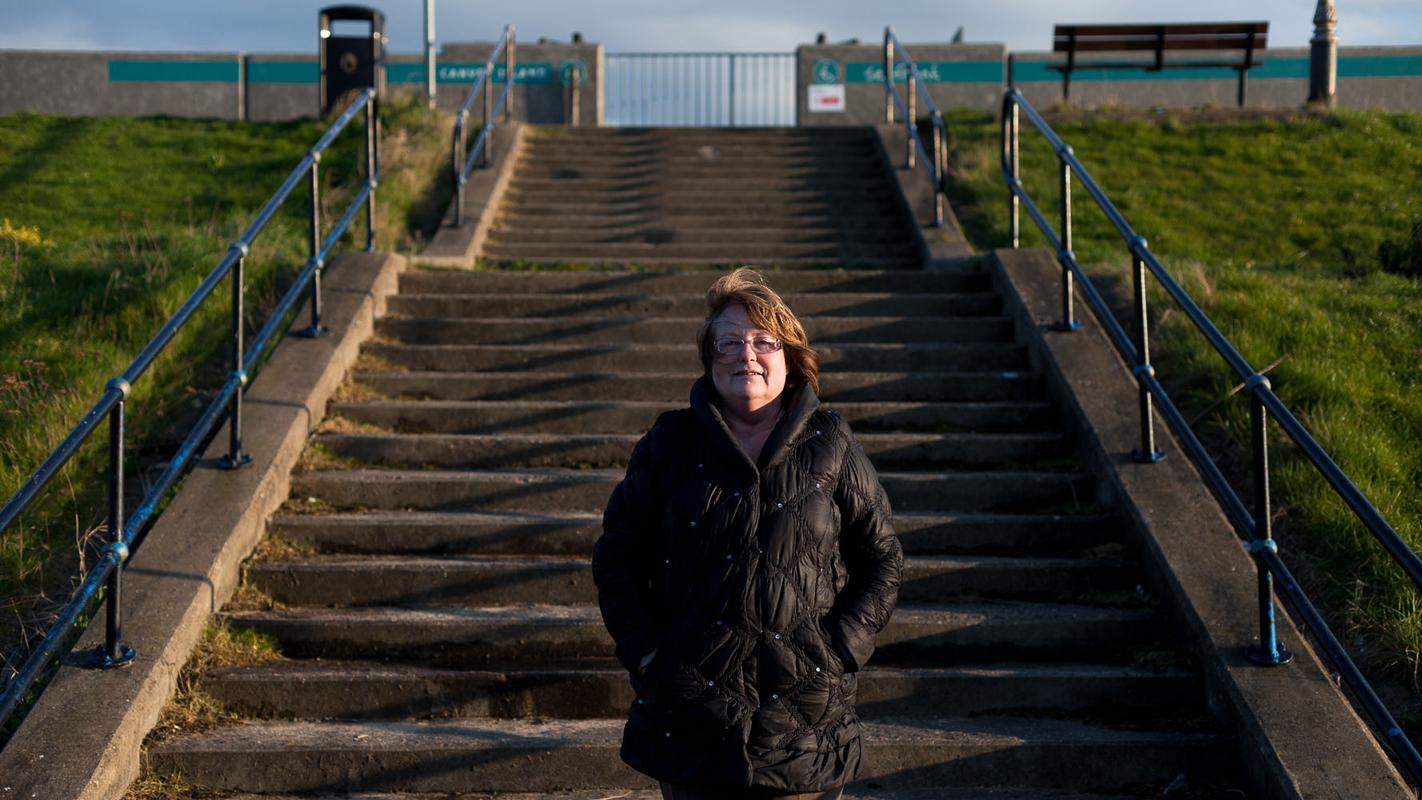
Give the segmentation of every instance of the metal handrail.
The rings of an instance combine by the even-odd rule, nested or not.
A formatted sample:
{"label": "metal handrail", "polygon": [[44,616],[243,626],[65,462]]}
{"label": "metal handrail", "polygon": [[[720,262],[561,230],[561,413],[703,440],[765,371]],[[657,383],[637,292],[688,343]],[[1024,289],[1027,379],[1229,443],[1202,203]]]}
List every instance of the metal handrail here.
{"label": "metal handrail", "polygon": [[[488,166],[491,148],[489,137],[494,117],[502,108],[507,122],[511,118],[513,107],[512,90],[515,80],[515,43],[513,26],[508,24],[485,64],[482,72],[464,99],[457,117],[453,136],[451,165],[456,195],[455,228],[465,225],[465,185],[474,165],[476,155],[481,157],[480,166]],[[465,145],[466,135],[465,131],[470,109],[482,87],[484,102],[484,123],[472,147],[466,152]],[[496,103],[492,101],[493,68],[502,52],[505,57],[506,81]]]}
{"label": "metal handrail", "polygon": [[[0,512],[0,534],[9,528],[28,508],[107,416],[109,432],[109,481],[107,527],[110,540],[97,564],[62,610],[50,630],[0,694],[0,730],[103,586],[107,588],[106,641],[91,654],[95,665],[107,668],[128,665],[135,656],[133,649],[123,643],[120,616],[122,566],[139,543],[138,536],[174,484],[185,471],[226,410],[230,427],[229,451],[221,460],[222,467],[236,469],[252,460],[241,449],[241,394],[266,347],[275,339],[283,321],[310,286],[311,324],[300,333],[316,337],[327,331],[321,324],[320,275],[329,254],[363,205],[366,212],[366,252],[374,249],[375,191],[379,176],[379,109],[374,88],[363,90],[308,152],[216,266],[122,374],[108,382],[99,400]],[[123,461],[126,402],[131,387],[229,274],[231,278],[232,323],[229,377],[133,514],[125,519],[123,505]],[[251,245],[299,183],[309,174],[310,225],[310,254],[305,266],[249,347],[244,349],[244,265]],[[338,224],[321,240],[318,165],[322,154],[363,108],[365,112],[364,182]]]}
{"label": "metal handrail", "polygon": [[[905,163],[905,169],[913,169],[917,153],[934,186],[934,228],[944,225],[944,204],[946,197],[946,134],[944,122],[917,70],[915,63],[898,39],[892,26],[887,26],[884,35],[884,80],[886,92],[886,118],[889,125],[895,124],[895,109],[903,116],[908,134]],[[933,126],[933,159],[929,158],[917,129],[916,120],[916,97],[920,93],[930,112],[930,120]],[[894,70],[896,55],[907,67],[907,108],[894,86]]]}
{"label": "metal handrail", "polygon": [[[1009,191],[1012,247],[1020,246],[1019,202],[1026,209],[1053,249],[1062,268],[1062,318],[1054,327],[1062,331],[1079,328],[1072,311],[1072,285],[1074,276],[1117,349],[1132,365],[1139,387],[1142,446],[1132,454],[1137,461],[1158,461],[1162,457],[1154,446],[1151,411],[1154,402],[1220,502],[1256,560],[1261,642],[1246,649],[1250,660],[1262,665],[1287,664],[1293,655],[1277,641],[1273,605],[1274,579],[1373,721],[1388,746],[1415,781],[1422,784],[1422,759],[1279,557],[1273,536],[1269,486],[1267,425],[1270,415],[1417,586],[1422,589],[1422,561],[1274,393],[1267,377],[1254,370],[1149,250],[1146,240],[1133,229],[1067,146],[1015,88],[1009,88],[1003,99],[1001,138],[1002,169]],[[1254,511],[1252,515],[1209,455],[1157,379],[1149,355],[1145,279],[1148,269],[1219,355],[1242,379],[1251,400],[1251,438]],[[1074,174],[1123,239],[1133,260],[1135,343],[1124,330],[1076,260],[1071,248],[1071,179]],[[1060,165],[1061,233],[1057,233],[1028,195],[1020,179],[1020,110],[1052,146]]]}

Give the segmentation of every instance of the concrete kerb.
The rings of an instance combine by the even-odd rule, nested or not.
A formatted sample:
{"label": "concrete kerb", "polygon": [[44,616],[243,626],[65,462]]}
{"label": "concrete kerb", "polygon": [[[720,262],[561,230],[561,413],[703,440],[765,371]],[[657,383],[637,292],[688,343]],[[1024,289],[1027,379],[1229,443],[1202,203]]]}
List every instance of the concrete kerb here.
{"label": "concrete kerb", "polygon": [[[224,426],[126,567],[123,597],[124,641],[136,649],[136,659],[129,668],[101,672],[87,667],[87,652],[104,640],[102,613],[81,638],[12,740],[0,753],[0,783],[6,797],[58,800],[112,800],[122,797],[139,772],[141,743],[175,689],[177,675],[198,641],[206,620],[227,601],[238,582],[240,566],[262,536],[266,520],[287,498],[290,474],[312,430],[324,417],[326,404],[371,332],[406,262],[402,256],[359,253],[337,257],[324,276],[323,313],[330,334],[317,340],[287,335],[249,388],[244,399],[244,446],[253,463],[235,472],[220,470],[215,463],[227,450],[228,435]],[[292,331],[308,325],[309,308],[298,313]]]}
{"label": "concrete kerb", "polygon": [[[527,126],[519,122],[495,124],[491,130],[493,160],[489,166],[472,170],[465,188],[465,225],[455,227],[457,199],[451,201],[439,229],[427,247],[412,258],[418,265],[448,268],[472,268],[479,251],[487,237],[507,188],[527,135]],[[478,127],[467,132],[469,147],[478,133]]]}
{"label": "concrete kerb", "polygon": [[884,163],[896,185],[905,205],[903,210],[912,216],[915,242],[923,255],[925,270],[956,269],[964,259],[973,257],[974,253],[967,241],[955,216],[945,200],[943,225],[934,227],[934,189],[932,180],[922,165],[917,162],[912,170],[905,168],[905,156],[908,139],[908,133],[903,125],[877,125],[874,129]]}
{"label": "concrete kerb", "polygon": [[[1244,657],[1244,647],[1258,640],[1256,567],[1201,477],[1160,420],[1156,419],[1157,445],[1167,458],[1156,464],[1135,464],[1128,453],[1139,446],[1137,387],[1128,369],[1091,313],[1081,313],[1081,330],[1064,334],[1045,329],[1060,313],[1060,268],[1050,251],[1036,250],[998,250],[985,262],[994,282],[1066,418],[1079,420],[1078,453],[1098,477],[1098,495],[1119,507],[1126,535],[1136,537],[1153,591],[1167,599],[1174,634],[1201,663],[1211,710],[1234,734],[1251,796],[1270,799],[1339,797],[1412,798],[1413,794],[1285,612],[1277,614],[1279,638],[1296,655],[1290,665],[1272,668],[1255,666]],[[1089,308],[1079,294],[1077,308]]]}

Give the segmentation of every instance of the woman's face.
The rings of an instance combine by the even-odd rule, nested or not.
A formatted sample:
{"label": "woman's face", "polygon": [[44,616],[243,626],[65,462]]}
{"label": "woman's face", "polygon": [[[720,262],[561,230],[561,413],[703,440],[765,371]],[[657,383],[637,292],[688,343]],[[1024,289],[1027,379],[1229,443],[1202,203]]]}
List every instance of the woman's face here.
{"label": "woman's face", "polygon": [[727,356],[712,351],[712,376],[714,385],[726,405],[743,414],[754,413],[776,401],[784,390],[787,374],[784,346],[772,353],[755,353],[750,341],[758,337],[776,338],[754,325],[743,305],[736,304],[726,307],[712,325],[713,341],[729,338],[740,339],[742,343],[739,349]]}

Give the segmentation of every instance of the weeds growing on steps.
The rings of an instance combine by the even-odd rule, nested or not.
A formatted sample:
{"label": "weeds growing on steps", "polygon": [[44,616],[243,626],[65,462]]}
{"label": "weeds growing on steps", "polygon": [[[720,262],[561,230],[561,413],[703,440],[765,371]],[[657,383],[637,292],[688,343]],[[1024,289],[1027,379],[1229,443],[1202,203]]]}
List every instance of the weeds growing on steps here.
{"label": "weeds growing on steps", "polygon": [[[212,269],[327,126],[323,120],[259,123],[208,120],[69,118],[23,114],[0,117],[0,287],[0,503],[8,500],[94,403],[107,380],[119,374]],[[0,538],[0,661],[17,669],[96,556],[107,535],[103,529],[106,433],[101,429],[51,484],[44,498]],[[226,377],[229,312],[225,286],[217,290],[133,389],[128,405],[128,508],[157,476],[198,413]],[[377,249],[403,251],[418,249],[437,223],[449,196],[446,143],[453,118],[428,113],[419,101],[398,96],[383,104],[384,137],[377,214]],[[257,239],[247,260],[247,330],[255,332],[308,257],[305,194],[298,189]],[[357,165],[365,136],[359,118],[321,162],[323,224],[328,230],[358,187]],[[362,213],[340,249],[357,249],[365,243]]]}
{"label": "weeds growing on steps", "polygon": [[[1422,135],[1422,114],[1340,111],[1327,113],[1229,114],[1079,115],[1063,120],[1054,128],[1161,261],[1255,369],[1268,371],[1275,392],[1415,550],[1422,549],[1422,507],[1415,501],[1422,474],[1416,443],[1422,440]],[[1322,601],[1332,628],[1372,674],[1399,681],[1409,689],[1392,709],[1420,721],[1417,692],[1422,689],[1422,597],[1291,443],[1275,427],[1271,440],[1272,479],[1281,552],[1316,601]],[[1161,379],[1246,500],[1250,497],[1249,409],[1238,379],[1150,277],[1153,361]],[[963,113],[952,118],[953,200],[968,235],[979,250],[1008,245],[1007,198],[998,160],[998,127],[987,115]],[[1074,252],[1122,319],[1128,318],[1132,292],[1129,256],[1118,234],[1078,185],[1073,206]],[[1048,219],[1059,220],[1056,158],[1040,135],[1026,124],[1021,132],[1023,181]],[[1023,211],[1023,246],[1046,243]]]}

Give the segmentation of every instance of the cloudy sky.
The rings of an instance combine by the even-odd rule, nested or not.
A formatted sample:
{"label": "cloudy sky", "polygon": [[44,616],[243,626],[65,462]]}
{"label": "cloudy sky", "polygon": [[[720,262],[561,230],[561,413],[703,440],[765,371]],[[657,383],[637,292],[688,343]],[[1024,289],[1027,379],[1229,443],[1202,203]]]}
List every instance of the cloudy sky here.
{"label": "cloudy sky", "polygon": [[[436,41],[490,41],[506,23],[514,24],[519,40],[566,39],[576,30],[613,52],[656,51],[788,51],[824,32],[834,41],[856,37],[869,41],[881,38],[884,24],[893,24],[904,42],[945,41],[962,25],[969,41],[1001,42],[1018,51],[1050,49],[1051,25],[1060,22],[1102,22],[1269,21],[1271,47],[1305,46],[1310,38],[1316,0],[1075,0],[899,0],[887,3],[858,0],[524,0],[507,3],[436,0]],[[198,51],[314,52],[317,10],[339,0],[0,0],[0,48]],[[1422,45],[1422,0],[1338,0],[1342,45]],[[390,45],[393,52],[419,52],[423,46],[423,0],[364,0],[386,14]]]}

